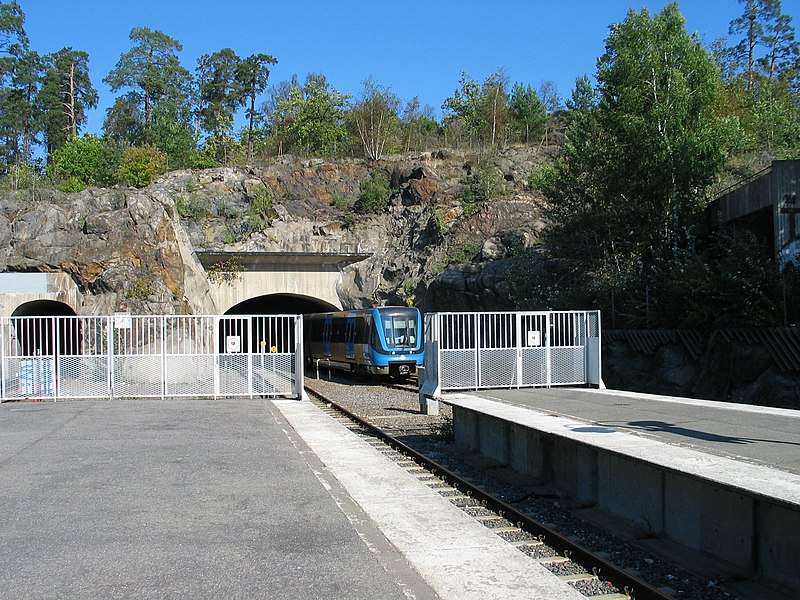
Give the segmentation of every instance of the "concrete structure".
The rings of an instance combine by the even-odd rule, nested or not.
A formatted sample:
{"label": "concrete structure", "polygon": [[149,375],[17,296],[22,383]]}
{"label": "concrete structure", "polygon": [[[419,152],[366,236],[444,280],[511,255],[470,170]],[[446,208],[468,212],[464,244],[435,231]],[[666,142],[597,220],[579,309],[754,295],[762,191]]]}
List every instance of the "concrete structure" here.
{"label": "concrete structure", "polygon": [[75,311],[81,294],[69,274],[60,272],[52,273],[3,273],[0,277],[0,317],[12,315],[21,308],[32,303],[40,305],[44,303],[60,303]]}
{"label": "concrete structure", "polygon": [[798,193],[800,189],[800,160],[781,160],[772,162],[771,166],[724,193],[710,204],[706,210],[707,224],[710,229],[715,229],[726,223],[736,222],[744,224],[762,238],[771,242],[774,249],[774,256],[782,255],[787,247],[800,237],[800,204],[798,204]]}
{"label": "concrete structure", "polygon": [[[275,297],[277,310],[269,310],[271,304],[266,301],[267,309],[259,312],[282,312],[296,314],[306,308],[318,311],[343,309],[337,290],[341,288],[343,268],[351,264],[369,258],[371,254],[359,253],[297,253],[217,252],[208,251],[195,253],[207,276],[207,299],[195,298],[197,305],[206,305],[217,314],[225,314],[238,305],[256,298]],[[69,274],[62,272],[46,273],[0,273],[0,317],[28,315],[87,314],[86,300]]]}
{"label": "concrete structure", "polygon": [[[741,460],[744,445],[772,442],[778,445],[790,467],[796,463],[796,445],[800,443],[800,415],[794,411],[746,406],[720,406],[718,410],[747,412],[727,417],[709,415],[704,421],[707,428],[694,427],[692,437],[674,435],[682,427],[663,421],[629,421],[618,412],[633,415],[637,401],[646,399],[645,395],[597,390],[496,390],[478,395],[448,394],[442,400],[453,407],[455,441],[531,477],[531,483],[558,489],[574,506],[589,506],[626,521],[644,537],[661,537],[724,562],[728,577],[755,575],[800,593],[800,574],[796,569],[800,548],[800,469],[793,472],[767,465]],[[762,434],[751,437],[720,434],[726,423],[760,422],[770,417],[776,424],[770,429],[753,425]],[[558,407],[568,405],[578,394],[583,408],[596,404],[599,421],[590,416],[580,419],[562,416]],[[673,414],[668,404],[646,407],[644,414],[683,425],[688,419]],[[736,449],[725,456],[687,447],[686,439],[716,442],[718,446]],[[686,400],[692,411],[713,410],[718,403]],[[652,437],[660,430],[681,440],[679,445]],[[548,397],[540,403],[535,397],[537,393]],[[641,435],[630,433],[638,428]]]}
{"label": "concrete structure", "polygon": [[287,253],[235,252],[195,252],[207,273],[209,273],[210,294],[219,312],[224,313],[234,306],[255,297],[270,295],[286,295],[297,298],[314,299],[320,306],[320,310],[329,309],[341,310],[342,306],[336,289],[341,285],[342,271],[346,266],[368,258],[370,254],[356,253]]}

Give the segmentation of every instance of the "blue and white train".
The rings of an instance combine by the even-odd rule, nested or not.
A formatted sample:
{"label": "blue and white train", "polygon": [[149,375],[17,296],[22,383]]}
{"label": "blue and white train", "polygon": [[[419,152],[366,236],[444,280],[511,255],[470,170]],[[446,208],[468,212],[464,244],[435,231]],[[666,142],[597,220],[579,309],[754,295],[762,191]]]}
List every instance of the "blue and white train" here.
{"label": "blue and white train", "polygon": [[360,310],[309,314],[304,316],[304,352],[308,363],[320,362],[349,369],[353,372],[402,378],[416,373],[418,367],[423,365],[422,315],[418,309],[411,307],[382,307]]}

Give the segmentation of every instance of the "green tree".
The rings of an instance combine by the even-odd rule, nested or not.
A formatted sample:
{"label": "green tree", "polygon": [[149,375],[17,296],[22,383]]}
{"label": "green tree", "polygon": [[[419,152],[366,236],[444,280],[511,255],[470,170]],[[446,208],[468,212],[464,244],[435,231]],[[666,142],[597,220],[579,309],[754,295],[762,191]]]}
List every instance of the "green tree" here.
{"label": "green tree", "polygon": [[97,107],[98,95],[91,82],[88,65],[89,57],[87,53],[69,48],[63,48],[57,52],[44,57],[45,69],[41,87],[38,93],[37,103],[42,111],[42,126],[45,144],[48,156],[69,139],[78,135],[81,127],[86,121],[86,109]]}
{"label": "green tree", "polygon": [[121,55],[115,67],[103,81],[108,84],[113,92],[129,87],[132,93],[127,96],[127,106],[136,101],[143,114],[142,120],[146,135],[153,119],[153,108],[167,103],[186,104],[188,100],[188,86],[191,79],[189,72],[180,65],[177,53],[182,50],[182,45],[176,40],[157,30],[152,30],[146,27],[137,27],[132,29],[129,36],[133,46],[129,51]]}
{"label": "green tree", "polygon": [[170,102],[159,105],[153,112],[153,120],[146,139],[148,144],[156,148],[164,154],[165,166],[170,169],[184,168],[190,166],[193,153],[198,149],[192,123],[192,113],[188,105]]}
{"label": "green tree", "polygon": [[[717,113],[722,91],[719,71],[711,55],[685,29],[685,22],[674,2],[652,17],[647,10],[629,12],[625,21],[611,27],[604,54],[598,61],[596,107],[585,85],[573,102],[587,112],[569,123],[563,156],[557,161],[555,177],[548,178],[551,207],[547,214],[551,224],[545,235],[550,249],[560,259],[551,263],[562,290],[559,297],[607,306],[615,290],[629,289],[628,297],[644,298],[648,280],[656,277],[659,266],[693,248],[694,225],[706,202],[704,192],[725,163],[735,126]],[[577,292],[567,297],[565,286]],[[640,305],[629,310],[646,312]],[[554,293],[553,286],[544,295]]]}
{"label": "green tree", "polygon": [[131,91],[115,99],[114,104],[107,110],[103,125],[103,130],[106,136],[118,142],[123,142],[136,145],[143,143],[145,138],[145,127],[143,114],[140,108],[140,98],[136,92]]}
{"label": "green tree", "polygon": [[341,93],[330,87],[324,76],[310,74],[302,87],[295,83],[289,86],[284,97],[279,99],[270,117],[271,124],[279,139],[279,147],[286,151],[299,153],[308,156],[332,156],[341,153],[348,145],[349,136],[345,127],[345,111],[350,96]]}
{"label": "green tree", "polygon": [[389,183],[385,175],[378,170],[373,170],[367,178],[360,183],[360,194],[358,199],[355,204],[354,209],[360,213],[380,213],[387,207],[390,197],[391,191]]}
{"label": "green tree", "polygon": [[721,53],[728,65],[730,72],[743,75],[747,83],[746,91],[752,94],[757,92],[758,76],[762,74],[771,79],[775,78],[789,81],[796,80],[800,55],[800,47],[796,39],[790,16],[783,14],[780,0],[738,0],[743,6],[743,13],[729,24],[729,34],[739,40],[733,46],[725,49]]}
{"label": "green tree", "polygon": [[439,143],[441,128],[436,119],[434,108],[430,104],[421,109],[419,97],[413,97],[406,105],[401,116],[402,132],[402,143],[406,153],[410,150],[421,150],[429,148]]}
{"label": "green tree", "polygon": [[62,191],[75,192],[96,184],[103,164],[103,154],[104,150],[102,141],[94,135],[84,135],[86,136],[72,138],[53,152],[48,167],[48,174],[61,183]]}
{"label": "green tree", "polygon": [[266,88],[270,72],[269,66],[277,63],[277,59],[269,55],[259,53],[251,55],[241,61],[236,72],[236,79],[238,87],[239,102],[246,107],[246,116],[248,123],[246,138],[247,142],[246,157],[249,162],[253,155],[255,124],[256,120],[262,115],[256,110],[256,99]]}
{"label": "green tree", "polygon": [[629,211],[649,216],[650,227],[642,230],[638,244],[663,252],[685,242],[684,229],[705,205],[702,190],[712,182],[726,160],[728,125],[716,115],[716,107],[721,95],[719,72],[713,60],[697,39],[686,32],[685,23],[676,3],[667,5],[655,18],[645,10],[640,13],[630,12],[623,23],[613,28],[606,45],[606,52],[599,60],[597,77],[600,94],[598,118],[601,129],[614,151],[602,167],[601,185],[606,199],[623,208],[621,216],[625,219],[634,216],[623,214]]}
{"label": "green tree", "polygon": [[454,95],[446,100],[442,107],[446,113],[444,119],[446,126],[456,120],[461,123],[471,142],[494,147],[504,142],[508,120],[508,82],[502,68],[487,77],[483,84],[476,83],[463,71],[460,83],[460,88],[455,91]]}
{"label": "green tree", "polygon": [[128,185],[136,187],[144,187],[153,182],[158,175],[164,172],[166,157],[159,149],[149,146],[127,148],[123,153],[117,171],[118,180]]}
{"label": "green tree", "polygon": [[386,88],[379,85],[371,78],[363,82],[363,89],[361,97],[350,110],[349,116],[363,148],[365,155],[372,160],[378,160],[383,154],[387,144],[393,138],[397,136],[400,128],[400,120],[398,114],[400,100]]}
{"label": "green tree", "polygon": [[763,72],[771,79],[776,78],[790,81],[796,78],[798,74],[798,61],[800,61],[800,46],[795,38],[795,30],[791,23],[792,19],[789,15],[779,13],[768,27],[763,39],[766,47],[766,54],[758,60]]}
{"label": "green tree", "polygon": [[203,55],[198,60],[197,79],[200,107],[198,113],[198,128],[207,132],[216,138],[220,138],[231,133],[234,117],[234,113],[239,102],[239,95],[235,77],[241,60],[232,49],[226,48],[212,54]]}
{"label": "green tree", "polygon": [[9,2],[0,2],[0,84],[4,83],[3,79],[10,71],[10,65],[21,50],[27,49],[29,42],[24,27],[25,15],[16,0]]}
{"label": "green tree", "polygon": [[739,35],[743,36],[737,44],[730,51],[730,56],[736,69],[742,69],[746,73],[748,82],[748,90],[752,90],[754,84],[756,60],[756,50],[764,34],[764,21],[770,19],[775,9],[775,0],[738,0],[745,8],[742,14],[731,22],[729,26],[729,36]]}
{"label": "green tree", "polygon": [[11,69],[6,86],[0,90],[0,107],[2,114],[0,118],[0,129],[3,133],[3,152],[6,156],[6,164],[22,165],[29,162],[34,145],[39,141],[40,125],[39,121],[40,113],[36,100],[41,82],[42,62],[41,58],[35,51],[18,47],[14,62],[9,63]]}
{"label": "green tree", "polygon": [[566,103],[567,109],[573,113],[586,114],[596,106],[597,102],[595,91],[592,86],[590,79],[586,74],[576,78],[576,82],[570,97]]}
{"label": "green tree", "polygon": [[545,107],[535,90],[530,85],[524,86],[520,83],[515,83],[511,95],[509,107],[511,127],[521,141],[526,144],[530,143],[533,139],[538,139],[544,133],[547,116]]}

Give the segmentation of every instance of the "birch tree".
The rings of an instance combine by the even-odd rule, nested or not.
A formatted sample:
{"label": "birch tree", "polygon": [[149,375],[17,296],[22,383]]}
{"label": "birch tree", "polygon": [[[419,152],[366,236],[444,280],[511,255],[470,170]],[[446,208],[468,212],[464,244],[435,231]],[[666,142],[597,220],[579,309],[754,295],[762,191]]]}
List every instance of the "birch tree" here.
{"label": "birch tree", "polygon": [[379,85],[371,78],[363,82],[363,89],[361,97],[351,109],[349,116],[363,148],[365,155],[372,160],[377,160],[383,155],[387,144],[398,134],[400,127],[400,120],[398,113],[400,103],[399,99],[386,88]]}

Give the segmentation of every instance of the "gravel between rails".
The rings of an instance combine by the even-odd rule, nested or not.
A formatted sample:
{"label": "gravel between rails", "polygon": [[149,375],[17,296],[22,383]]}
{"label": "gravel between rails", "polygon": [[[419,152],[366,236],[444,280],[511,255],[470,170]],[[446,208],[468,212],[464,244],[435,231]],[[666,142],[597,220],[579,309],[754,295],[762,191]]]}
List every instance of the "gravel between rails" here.
{"label": "gravel between rails", "polygon": [[608,560],[628,570],[652,585],[666,591],[678,600],[747,600],[722,587],[723,583],[703,578],[688,572],[630,539],[624,538],[586,521],[569,509],[567,500],[560,497],[556,491],[539,489],[526,483],[523,477],[472,451],[456,446],[452,439],[452,412],[449,406],[440,401],[440,414],[435,416],[421,413],[417,393],[356,379],[344,374],[322,372],[318,380],[313,374],[305,376],[307,385],[390,433],[402,442],[478,486],[594,552],[602,553]]}

